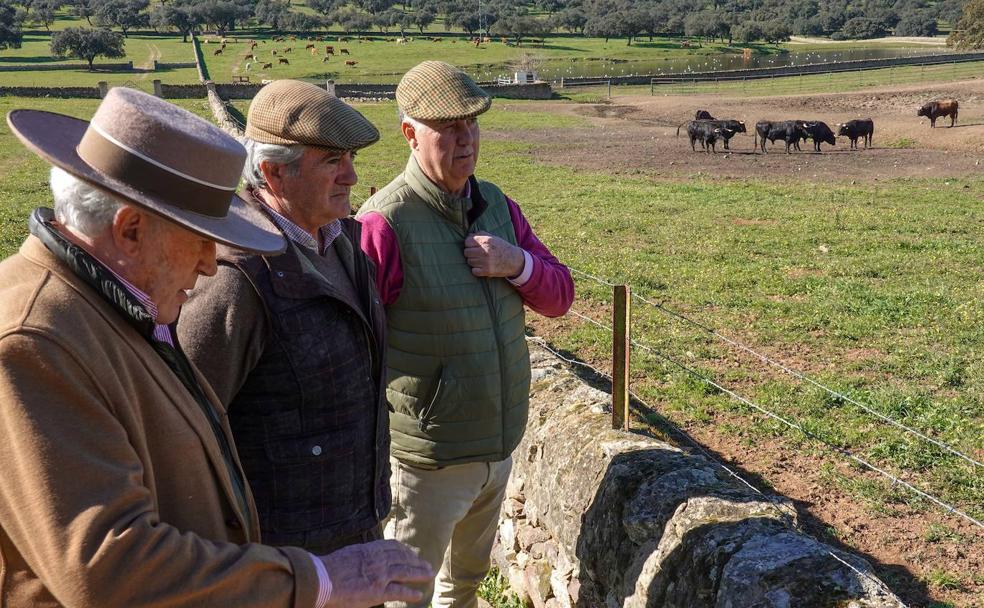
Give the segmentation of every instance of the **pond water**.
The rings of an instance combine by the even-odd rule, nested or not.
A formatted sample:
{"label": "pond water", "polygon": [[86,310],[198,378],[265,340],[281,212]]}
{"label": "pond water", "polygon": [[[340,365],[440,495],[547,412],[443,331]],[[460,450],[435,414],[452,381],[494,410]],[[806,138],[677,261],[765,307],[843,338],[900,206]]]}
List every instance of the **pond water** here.
{"label": "pond water", "polygon": [[[735,54],[708,56],[697,55],[655,60],[589,60],[581,59],[544,61],[538,71],[539,77],[544,80],[558,80],[562,77],[596,77],[600,78],[635,75],[659,75],[679,73],[789,66],[844,61],[889,58],[946,53],[951,51],[944,47],[921,46],[921,47],[795,51],[771,55],[754,55],[746,60],[740,53]],[[510,75],[507,65],[501,68],[490,70],[486,79]],[[640,47],[646,42],[639,42]]]}

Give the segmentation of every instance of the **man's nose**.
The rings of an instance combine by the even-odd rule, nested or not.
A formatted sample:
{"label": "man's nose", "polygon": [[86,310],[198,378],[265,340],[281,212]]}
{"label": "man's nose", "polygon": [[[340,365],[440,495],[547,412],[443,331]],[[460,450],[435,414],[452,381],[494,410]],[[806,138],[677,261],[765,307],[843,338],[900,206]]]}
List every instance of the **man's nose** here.
{"label": "man's nose", "polygon": [[348,154],[342,158],[340,171],[336,180],[337,183],[350,186],[356,184],[358,180],[357,174],[354,165],[354,158]]}

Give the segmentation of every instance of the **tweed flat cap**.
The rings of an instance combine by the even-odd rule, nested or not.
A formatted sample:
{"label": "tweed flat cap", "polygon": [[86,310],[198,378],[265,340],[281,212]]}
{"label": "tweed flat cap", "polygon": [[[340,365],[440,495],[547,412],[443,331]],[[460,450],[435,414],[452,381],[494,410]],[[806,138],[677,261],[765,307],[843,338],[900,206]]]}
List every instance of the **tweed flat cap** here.
{"label": "tweed flat cap", "polygon": [[424,61],[411,69],[403,76],[396,90],[396,97],[400,110],[406,115],[418,120],[454,120],[474,117],[487,111],[491,105],[491,97],[461,70],[447,63],[439,61]]}
{"label": "tweed flat cap", "polygon": [[356,150],[375,143],[379,138],[379,131],[362,114],[324,89],[312,84],[295,80],[284,79],[275,81],[263,87],[253,99],[248,112],[245,135],[256,142],[282,145],[301,144],[339,150]]}

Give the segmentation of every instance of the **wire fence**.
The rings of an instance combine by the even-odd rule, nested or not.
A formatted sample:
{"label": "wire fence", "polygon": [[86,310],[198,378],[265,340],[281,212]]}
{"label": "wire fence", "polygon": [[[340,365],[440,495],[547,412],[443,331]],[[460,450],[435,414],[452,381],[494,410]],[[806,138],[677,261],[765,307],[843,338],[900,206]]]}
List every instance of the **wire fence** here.
{"label": "wire fence", "polygon": [[[722,469],[730,476],[759,495],[766,497],[765,493],[722,461],[684,431],[664,416],[662,420],[666,427],[671,430],[674,435],[680,438],[690,447],[696,450],[711,463]],[[565,356],[550,346],[546,340],[538,336],[527,336],[528,340],[535,343],[566,363],[583,367],[600,376],[613,381],[610,375],[585,362]],[[825,550],[827,555],[852,571],[859,576],[868,580],[889,594],[894,595],[892,591],[884,582],[868,573],[859,569],[831,551]],[[648,403],[633,391],[629,391],[633,399],[648,410],[655,412],[656,408]],[[809,534],[797,521],[790,522],[796,530],[808,536]],[[907,604],[900,601],[902,608],[907,608]],[[577,316],[584,316],[579,313],[572,311]]]}
{"label": "wire fence", "polygon": [[852,90],[885,85],[915,84],[923,82],[960,80],[984,77],[984,62],[953,62],[944,64],[912,66],[897,66],[885,68],[813,74],[805,74],[757,78],[734,76],[711,79],[653,78],[650,84],[650,95],[668,95],[718,94],[758,96]]}
{"label": "wire fence", "polygon": [[[918,487],[853,451],[830,441],[789,417],[775,412],[727,387],[719,381],[680,361],[648,343],[631,338],[631,343],[636,349],[669,365],[726,395],[745,406],[818,443],[857,465],[890,481],[893,487],[900,487],[913,494],[932,503],[950,515],[959,517],[984,530],[984,522],[933,494]],[[633,292],[632,299],[648,306],[671,319],[693,327],[727,345],[750,355],[767,364],[844,402],[849,403],[881,423],[886,424],[961,460],[977,471],[984,463],[939,439],[883,413],[859,399],[824,384],[792,366],[760,352],[741,341],[723,334],[709,325],[691,318],[659,302]],[[573,309],[571,315],[611,335],[613,327]],[[618,283],[572,267],[572,273],[606,287],[615,288]],[[678,428],[669,423],[675,434],[686,437],[688,443],[696,444]],[[639,398],[635,392],[629,391],[633,398],[655,412],[654,409]],[[606,378],[610,376],[583,362],[575,362],[590,368]],[[747,481],[734,474],[741,482],[751,486]],[[912,472],[904,471],[907,476],[914,478]],[[698,446],[701,452],[708,456],[706,451]],[[570,362],[570,357],[561,357]]]}

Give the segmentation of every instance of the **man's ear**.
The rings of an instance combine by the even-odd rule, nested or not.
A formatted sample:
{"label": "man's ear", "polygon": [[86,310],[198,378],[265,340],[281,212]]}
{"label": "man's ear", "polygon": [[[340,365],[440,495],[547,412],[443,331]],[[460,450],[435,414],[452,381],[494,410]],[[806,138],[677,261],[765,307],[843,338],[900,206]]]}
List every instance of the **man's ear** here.
{"label": "man's ear", "polygon": [[277,195],[281,194],[283,190],[283,182],[285,174],[285,170],[286,166],[281,164],[275,163],[268,161],[262,161],[259,167],[268,190]]}
{"label": "man's ear", "polygon": [[147,239],[151,221],[148,213],[128,205],[123,205],[117,211],[112,222],[111,231],[114,244],[117,249],[129,257],[136,256]]}
{"label": "man's ear", "polygon": [[417,147],[417,143],[415,129],[413,125],[408,122],[401,122],[401,130],[405,138],[414,151]]}

